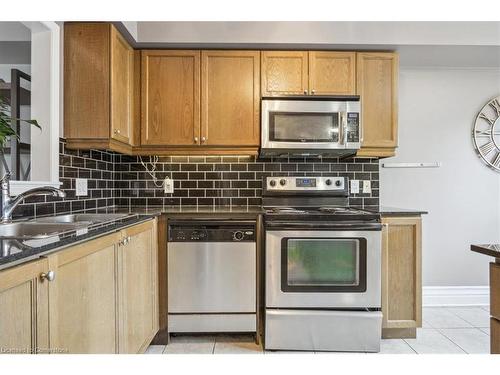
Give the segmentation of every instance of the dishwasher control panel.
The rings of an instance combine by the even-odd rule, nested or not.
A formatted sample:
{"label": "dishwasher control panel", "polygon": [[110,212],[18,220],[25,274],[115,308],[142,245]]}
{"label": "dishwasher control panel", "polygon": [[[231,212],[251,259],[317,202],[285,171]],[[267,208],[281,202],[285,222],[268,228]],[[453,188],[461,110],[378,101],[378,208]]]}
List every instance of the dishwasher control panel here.
{"label": "dishwasher control panel", "polygon": [[256,238],[255,228],[255,224],[243,224],[233,223],[229,224],[209,223],[201,223],[187,222],[183,223],[173,223],[168,226],[168,241],[171,242],[255,242]]}

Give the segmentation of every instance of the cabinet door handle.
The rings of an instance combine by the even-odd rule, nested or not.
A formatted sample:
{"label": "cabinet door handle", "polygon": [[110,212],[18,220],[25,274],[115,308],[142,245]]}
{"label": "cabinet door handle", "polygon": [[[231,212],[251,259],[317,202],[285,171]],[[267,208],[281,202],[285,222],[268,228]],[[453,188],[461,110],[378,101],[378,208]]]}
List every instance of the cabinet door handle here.
{"label": "cabinet door handle", "polygon": [[114,132],[114,134],[120,134],[120,130],[119,129],[115,129]]}
{"label": "cabinet door handle", "polygon": [[314,89],[310,91],[312,92],[310,93],[315,94],[315,90]]}
{"label": "cabinet door handle", "polygon": [[46,273],[42,273],[40,274],[40,278],[42,282],[45,280],[49,281],[49,282],[54,280],[55,278],[55,272],[53,271],[49,271]]}
{"label": "cabinet door handle", "polygon": [[207,138],[203,136],[202,138],[201,136],[201,141],[202,143],[206,142]]}
{"label": "cabinet door handle", "polygon": [[194,141],[197,145],[198,141],[198,137],[196,135],[194,138]]}
{"label": "cabinet door handle", "polygon": [[308,91],[306,90],[304,90],[304,95],[307,95]]}

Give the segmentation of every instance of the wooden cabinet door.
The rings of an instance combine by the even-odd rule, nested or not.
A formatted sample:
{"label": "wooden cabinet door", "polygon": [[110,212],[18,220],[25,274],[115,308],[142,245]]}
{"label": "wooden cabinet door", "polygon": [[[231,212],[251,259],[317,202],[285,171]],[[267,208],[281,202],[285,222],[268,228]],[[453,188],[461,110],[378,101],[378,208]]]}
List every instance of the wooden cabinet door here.
{"label": "wooden cabinet door", "polygon": [[48,323],[48,281],[40,279],[40,274],[48,272],[48,262],[46,258],[4,270],[0,272],[0,353],[25,354],[40,352],[46,354],[49,348]]}
{"label": "wooden cabinet door", "polygon": [[158,286],[156,228],[156,221],[150,221],[129,228],[121,232],[122,236],[127,241],[120,245],[118,253],[118,288],[119,310],[119,353],[137,353],[145,351],[158,330]]}
{"label": "wooden cabinet door", "polygon": [[55,273],[55,280],[49,283],[49,300],[50,338],[51,346],[68,353],[116,353],[117,349],[117,305],[115,275],[117,270],[115,261],[117,234],[113,234],[78,245],[49,256],[49,265]]}
{"label": "wooden cabinet door", "polygon": [[261,56],[261,86],[262,96],[297,95],[303,95],[308,93],[308,51],[262,51]]}
{"label": "wooden cabinet door", "polygon": [[383,337],[387,338],[404,337],[415,337],[417,327],[421,327],[422,311],[421,295],[422,291],[421,276],[421,217],[388,217],[382,219],[384,226],[382,234],[382,302],[383,324]]}
{"label": "wooden cabinet door", "polygon": [[200,51],[144,50],[142,54],[141,73],[141,100],[142,104],[141,119],[141,145],[174,146],[187,146],[199,144],[200,116]]}
{"label": "wooden cabinet door", "polygon": [[309,51],[309,86],[310,94],[315,95],[355,95],[356,71],[356,54],[352,52]]}
{"label": "wooden cabinet door", "polygon": [[111,138],[128,144],[131,143],[132,133],[132,123],[134,115],[134,93],[133,89],[134,81],[134,51],[127,42],[116,29],[113,25],[111,28],[111,61],[110,65],[111,77],[110,81],[111,83],[111,117],[110,121],[111,125]]}
{"label": "wooden cabinet door", "polygon": [[202,145],[231,146],[258,146],[260,142],[259,91],[260,53],[256,51],[202,51]]}
{"label": "wooden cabinet door", "polygon": [[[362,117],[363,137],[362,148],[369,149],[387,149],[394,154],[394,150],[397,146],[398,109],[397,104],[398,93],[397,89],[398,85],[398,55],[394,53],[375,53],[368,52],[357,54],[357,91],[361,98],[362,108]],[[373,156],[392,156],[385,153],[383,151],[379,155],[373,153]]]}
{"label": "wooden cabinet door", "polygon": [[109,124],[110,118],[110,23],[65,23],[64,30],[64,137],[72,139],[109,139],[110,128]]}

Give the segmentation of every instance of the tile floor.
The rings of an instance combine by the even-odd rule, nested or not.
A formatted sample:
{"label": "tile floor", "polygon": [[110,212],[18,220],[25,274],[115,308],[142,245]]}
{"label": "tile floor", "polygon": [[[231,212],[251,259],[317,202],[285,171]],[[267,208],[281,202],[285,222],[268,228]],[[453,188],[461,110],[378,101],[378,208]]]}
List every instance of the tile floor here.
{"label": "tile floor", "polygon": [[[453,354],[469,354],[489,353],[489,306],[475,306],[473,307],[431,307],[423,308],[423,327],[417,330],[417,339],[384,339],[381,343],[381,354],[436,354],[440,353]],[[168,346],[158,345],[151,345],[145,354],[263,354],[301,353],[308,354],[308,352],[288,352],[282,351],[264,352],[261,347],[255,344],[253,336],[247,335],[204,335],[194,336],[181,335],[172,337],[171,342]]]}

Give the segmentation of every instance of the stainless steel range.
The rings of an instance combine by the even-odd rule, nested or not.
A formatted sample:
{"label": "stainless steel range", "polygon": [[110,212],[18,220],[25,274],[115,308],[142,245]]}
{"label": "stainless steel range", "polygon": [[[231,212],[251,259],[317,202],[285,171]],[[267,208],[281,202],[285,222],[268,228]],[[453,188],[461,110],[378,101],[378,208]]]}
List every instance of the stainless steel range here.
{"label": "stainless steel range", "polygon": [[265,208],[266,291],[265,348],[273,350],[297,350],[377,352],[380,348],[382,314],[381,307],[381,227],[380,214],[348,207],[348,179],[343,177],[314,177],[266,177],[263,182],[263,204]]}

